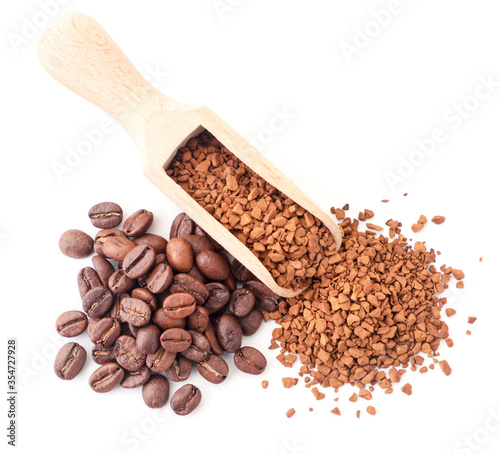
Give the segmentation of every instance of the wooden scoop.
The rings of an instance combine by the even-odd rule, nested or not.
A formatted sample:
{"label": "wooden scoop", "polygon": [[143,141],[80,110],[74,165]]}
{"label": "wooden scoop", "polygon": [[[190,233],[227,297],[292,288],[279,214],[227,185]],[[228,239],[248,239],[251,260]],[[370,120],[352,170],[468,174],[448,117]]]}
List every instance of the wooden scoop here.
{"label": "wooden scoop", "polygon": [[145,175],[216,241],[243,264],[259,279],[273,291],[284,298],[294,296],[302,292],[283,288],[277,285],[269,272],[256,256],[167,175],[165,171],[181,146],[205,129],[211,133],[238,158],[259,175],[323,222],[331,232],[337,245],[340,246],[342,239],[341,231],[335,222],[235,131],[208,108],[188,105],[173,100],[152,87],[140,74],[102,27],[91,18],[81,13],[72,13],[63,17],[45,31],[38,45],[38,56],[42,65],[49,74],[68,88],[99,107],[114,118],[133,138],[142,157]]}

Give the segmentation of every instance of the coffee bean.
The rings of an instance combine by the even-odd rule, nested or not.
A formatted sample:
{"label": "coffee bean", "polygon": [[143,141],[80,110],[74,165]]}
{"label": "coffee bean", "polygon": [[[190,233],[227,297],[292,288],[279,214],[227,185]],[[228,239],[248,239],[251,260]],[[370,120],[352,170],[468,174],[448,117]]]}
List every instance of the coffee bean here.
{"label": "coffee bean", "polygon": [[209,315],[208,311],[205,307],[201,306],[196,306],[195,311],[187,317],[187,325],[188,329],[198,331],[196,332],[204,333],[206,329],[209,322]]}
{"label": "coffee bean", "polygon": [[166,251],[167,261],[172,268],[177,271],[183,273],[187,273],[192,268],[194,261],[193,250],[189,242],[185,239],[181,237],[170,239],[166,247]]}
{"label": "coffee bean", "polygon": [[170,232],[170,239],[178,237],[183,237],[183,236],[192,234],[195,226],[195,223],[185,213],[181,213],[177,215],[172,224]]}
{"label": "coffee bean", "polygon": [[160,328],[164,330],[171,328],[184,328],[186,325],[186,318],[176,319],[168,316],[164,311],[163,307],[159,307],[153,314],[152,318],[153,322]]}
{"label": "coffee bean", "polygon": [[134,298],[138,298],[146,302],[151,309],[152,312],[156,311],[157,307],[157,299],[155,295],[147,289],[145,288],[136,288],[132,290],[131,296]]}
{"label": "coffee bean", "polygon": [[197,279],[204,284],[208,283],[208,279],[201,273],[195,263],[193,266],[191,269],[187,274]]}
{"label": "coffee bean", "polygon": [[214,384],[219,384],[223,382],[227,377],[229,370],[228,366],[224,359],[217,355],[211,354],[204,360],[198,363],[197,368],[200,375],[208,381]]}
{"label": "coffee bean", "polygon": [[89,385],[95,392],[102,393],[110,392],[113,389],[120,384],[124,377],[124,369],[117,364],[112,362],[103,365],[93,372],[89,380]]}
{"label": "coffee bean", "polygon": [[133,289],[136,283],[136,280],[131,278],[125,274],[124,269],[119,269],[111,275],[107,284],[109,289],[116,294],[121,293],[125,293]]}
{"label": "coffee bean", "polygon": [[101,344],[95,344],[92,349],[92,353],[91,356],[94,362],[101,365],[110,362],[115,361],[114,346],[105,347]]}
{"label": "coffee bean", "polygon": [[205,284],[192,276],[188,274],[183,273],[179,273],[173,277],[172,284],[169,289],[172,294],[179,293],[188,293],[192,295],[196,300],[196,304],[200,305],[204,304],[205,301],[209,295],[209,290]]}
{"label": "coffee bean", "polygon": [[147,355],[146,359],[146,363],[149,368],[154,372],[160,373],[166,371],[173,363],[177,354],[173,352],[166,352],[161,346],[155,353]]}
{"label": "coffee bean", "polygon": [[261,310],[257,307],[255,305],[248,315],[239,319],[239,322],[242,329],[242,335],[249,336],[253,334],[257,331],[264,319]]}
{"label": "coffee bean", "polygon": [[[133,336],[131,337],[137,338],[138,333],[142,327],[148,326],[149,325],[141,326],[137,326],[130,324],[132,323],[127,322],[126,324],[128,328],[128,330],[127,334]],[[124,330],[125,329],[122,329],[122,333]]]}
{"label": "coffee bean", "polygon": [[229,302],[228,309],[231,313],[237,317],[243,317],[249,314],[254,306],[255,302],[255,296],[249,289],[245,288],[240,288],[235,290],[232,294]]}
{"label": "coffee bean", "polygon": [[237,318],[230,314],[225,314],[220,317],[216,329],[217,338],[221,346],[225,351],[233,353],[237,351],[241,347],[242,339],[242,330]]}
{"label": "coffee bean", "polygon": [[237,286],[236,280],[232,274],[230,274],[227,279],[221,281],[221,283],[225,285],[231,293],[236,290]]}
{"label": "coffee bean", "polygon": [[77,376],[81,372],[86,360],[87,354],[84,348],[76,342],[69,342],[62,346],[55,358],[54,367],[55,372],[58,377],[64,380],[71,380]]}
{"label": "coffee bean", "polygon": [[73,229],[65,232],[61,235],[59,242],[59,247],[62,253],[67,256],[73,258],[84,258],[91,254],[93,247],[93,238],[81,230]]}
{"label": "coffee bean", "polygon": [[131,388],[136,388],[144,385],[149,379],[151,375],[151,370],[147,366],[143,366],[142,368],[137,371],[132,372],[126,370],[124,378],[120,384],[124,388],[130,389]]}
{"label": "coffee bean", "polygon": [[89,317],[99,318],[105,315],[107,311],[111,308],[114,300],[113,295],[109,290],[103,287],[98,287],[89,291],[84,297],[82,301],[83,310],[86,312]]}
{"label": "coffee bean", "polygon": [[196,263],[199,269],[207,278],[218,281],[226,279],[230,276],[230,267],[226,257],[216,252],[208,250],[204,250],[196,256]]}
{"label": "coffee bean", "polygon": [[102,229],[106,229],[113,228],[117,226],[121,223],[123,214],[121,207],[115,203],[111,202],[104,202],[97,204],[90,208],[88,215],[93,226]]}
{"label": "coffee bean", "polygon": [[186,350],[191,346],[192,338],[189,332],[183,329],[179,328],[172,328],[164,331],[161,335],[160,339],[161,345],[165,351],[170,352],[181,352]]}
{"label": "coffee bean", "polygon": [[208,236],[194,235],[185,235],[181,238],[183,238],[189,242],[192,248],[193,253],[195,258],[201,251],[207,250],[214,251],[214,245],[212,241]]}
{"label": "coffee bean", "polygon": [[173,411],[178,415],[182,415],[182,416],[190,414],[199,404],[201,400],[201,391],[195,386],[191,384],[186,384],[175,392],[172,397],[170,405]]}
{"label": "coffee bean", "polygon": [[108,285],[109,280],[111,276],[115,271],[113,265],[105,258],[99,255],[92,256],[92,263],[94,268],[97,273],[99,278],[103,285]]}
{"label": "coffee bean", "polygon": [[194,230],[194,234],[197,235],[206,237],[210,239],[213,245],[216,252],[219,252],[224,250],[222,246],[206,233],[200,226],[196,225]]}
{"label": "coffee bean", "polygon": [[129,252],[135,247],[135,243],[127,237],[123,236],[109,236],[103,244],[102,249],[103,255],[107,258],[119,261],[123,261]]}
{"label": "coffee bean", "polygon": [[168,400],[170,387],[167,378],[162,375],[152,375],[147,383],[143,385],[142,394],[143,399],[147,406],[151,408],[161,408],[166,404]]}
{"label": "coffee bean", "polygon": [[255,280],[250,280],[245,283],[244,288],[250,289],[255,296],[255,301],[256,305],[266,312],[273,312],[278,309],[278,305],[282,298],[278,295],[273,292],[266,286],[262,282]]}
{"label": "coffee bean", "polygon": [[74,310],[63,312],[57,319],[56,322],[56,329],[59,334],[64,337],[73,337],[77,336],[83,332],[87,328],[88,320],[86,314],[80,311]]}
{"label": "coffee bean", "polygon": [[214,325],[215,322],[211,320],[208,324],[206,329],[204,333],[207,338],[208,339],[211,346],[211,351],[216,354],[221,356],[224,352],[217,339],[216,332]]}
{"label": "coffee bean", "polygon": [[159,328],[156,325],[152,324],[140,328],[136,336],[136,344],[139,351],[145,354],[151,354],[158,350],[160,346],[160,337],[161,333]]}
{"label": "coffee bean", "polygon": [[156,255],[154,248],[147,244],[137,246],[129,252],[123,261],[122,269],[128,277],[135,279],[145,275],[150,270],[154,263]]}
{"label": "coffee bean", "polygon": [[175,382],[179,382],[184,381],[188,379],[191,373],[192,369],[192,361],[181,355],[178,355],[175,359],[173,363],[165,372],[167,378]]}
{"label": "coffee bean", "polygon": [[164,292],[168,288],[172,281],[173,277],[173,271],[171,267],[166,263],[160,263],[155,267],[149,275],[146,282],[147,287],[152,293],[156,294]]}
{"label": "coffee bean", "polygon": [[105,347],[109,347],[113,345],[120,335],[121,333],[121,325],[117,320],[110,317],[104,317],[95,324],[90,331],[89,336],[91,341],[95,344],[101,344]]}
{"label": "coffee bean", "polygon": [[121,322],[124,322],[121,317],[121,303],[125,298],[129,298],[131,296],[127,293],[118,293],[116,296],[115,301],[111,308],[109,312],[109,316],[116,319]]}
{"label": "coffee bean", "polygon": [[104,256],[103,247],[104,243],[111,238],[118,236],[127,238],[126,236],[121,230],[117,229],[104,229],[99,231],[96,235],[94,243],[94,252],[99,255]]}
{"label": "coffee bean", "polygon": [[[77,279],[77,283],[80,296],[82,298],[91,290],[98,287],[102,287],[103,285],[97,273],[93,268],[89,267],[85,267],[78,272]],[[106,281],[105,285],[108,283]]]}
{"label": "coffee bean", "polygon": [[123,231],[127,236],[132,237],[137,237],[145,234],[151,225],[153,221],[154,217],[152,212],[143,209],[137,211],[130,216],[126,219],[123,225]]}
{"label": "coffee bean", "polygon": [[243,372],[255,375],[261,374],[265,369],[267,365],[267,361],[263,354],[255,348],[247,346],[241,348],[235,353],[234,358],[234,362],[237,368]]}
{"label": "coffee bean", "polygon": [[214,282],[212,283],[208,283],[206,286],[209,292],[209,294],[204,305],[202,305],[206,308],[210,315],[225,307],[229,301],[231,294],[227,287],[221,283]]}
{"label": "coffee bean", "polygon": [[166,253],[158,253],[156,254],[155,263],[153,267],[154,268],[158,265],[162,263],[166,263],[167,259],[166,257]]}
{"label": "coffee bean", "polygon": [[236,280],[240,281],[245,282],[249,280],[254,279],[254,275],[243,265],[236,259],[233,259],[232,263],[231,264],[231,270],[232,274]]}
{"label": "coffee bean", "polygon": [[159,235],[148,233],[137,237],[133,240],[136,245],[140,245],[145,244],[152,246],[154,248],[156,255],[165,254],[167,242],[165,238]]}
{"label": "coffee bean", "polygon": [[144,364],[147,356],[138,350],[135,338],[129,335],[121,335],[116,341],[114,350],[116,361],[124,368],[130,371],[138,371]]}
{"label": "coffee bean", "polygon": [[198,331],[189,330],[192,340],[191,345],[185,350],[179,353],[183,356],[193,361],[197,362],[205,360],[209,354],[211,348],[210,343],[206,337],[202,334],[197,332]]}
{"label": "coffee bean", "polygon": [[183,318],[188,316],[193,313],[196,307],[196,302],[195,297],[188,293],[175,293],[170,295],[165,299],[163,304],[163,308],[165,312],[169,317],[176,318]]}
{"label": "coffee bean", "polygon": [[121,319],[131,324],[132,325],[140,327],[145,325],[150,321],[152,313],[151,309],[147,303],[140,299],[130,297],[132,298],[125,298],[121,301],[120,314]]}

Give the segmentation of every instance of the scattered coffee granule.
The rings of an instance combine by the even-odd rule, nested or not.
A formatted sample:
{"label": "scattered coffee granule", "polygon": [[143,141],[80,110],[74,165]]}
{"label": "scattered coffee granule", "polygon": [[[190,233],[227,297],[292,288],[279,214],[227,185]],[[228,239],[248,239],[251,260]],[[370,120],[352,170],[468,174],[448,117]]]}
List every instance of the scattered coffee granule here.
{"label": "scattered coffee granule", "polygon": [[364,211],[364,215],[366,219],[370,219],[374,217],[374,212],[372,210],[366,209]]}
{"label": "scattered coffee granule", "polygon": [[348,211],[349,209],[349,205],[348,203],[344,205],[342,209],[345,211]]}
{"label": "scattered coffee granule", "polygon": [[314,395],[316,399],[316,400],[320,400],[324,398],[325,396],[325,394],[319,391],[317,387],[311,389],[311,390]]}
{"label": "scattered coffee granule", "polygon": [[411,395],[412,393],[412,385],[407,383],[401,389],[402,392],[408,395]]}
{"label": "scattered coffee granule", "polygon": [[295,413],[295,409],[294,408],[290,408],[286,413],[287,418],[291,418]]}
{"label": "scattered coffee granule", "polygon": [[448,347],[451,347],[449,348],[453,347],[454,343],[452,339],[451,338],[447,338],[445,341]]}
{"label": "scattered coffee granule", "polygon": [[335,407],[332,411],[331,409],[331,413],[336,415],[341,416],[341,413],[338,407]]}
{"label": "scattered coffee granule", "polygon": [[338,208],[336,209],[335,210],[335,215],[337,219],[337,220],[341,221],[341,220],[345,219],[345,213],[343,209]]}
{"label": "scattered coffee granule", "polygon": [[411,226],[411,230],[415,233],[416,233],[423,229],[424,225],[420,223],[416,223]]}
{"label": "scattered coffee granule", "polygon": [[448,317],[450,317],[456,314],[456,310],[451,308],[447,308],[446,307],[445,312]]}
{"label": "scattered coffee granule", "polygon": [[468,317],[468,323],[470,324],[474,324],[477,319],[477,317]]}
{"label": "scattered coffee granule", "polygon": [[425,366],[424,366],[420,368],[419,371],[421,373],[426,373],[428,370],[429,369]]}
{"label": "scattered coffee granule", "polygon": [[263,389],[267,389],[268,387],[269,382],[267,380],[263,380],[261,383]]}
{"label": "scattered coffee granule", "polygon": [[465,275],[463,271],[461,270],[456,269],[452,269],[452,274],[455,279],[460,280],[464,279]]}
{"label": "scattered coffee granule", "polygon": [[384,199],[380,201],[383,203],[387,203],[390,201],[388,199]]}
{"label": "scattered coffee granule", "polygon": [[359,393],[359,397],[363,398],[367,400],[371,400],[372,399],[372,395],[370,391],[363,389],[361,389]]}
{"label": "scattered coffee granule", "polygon": [[377,414],[376,413],[376,411],[375,407],[371,406],[368,406],[366,410],[368,414],[373,415]]}
{"label": "scattered coffee granule", "polygon": [[355,393],[353,393],[349,399],[349,401],[354,402],[356,402],[358,397],[359,396]]}
{"label": "scattered coffee granule", "polygon": [[444,374],[448,376],[449,375],[451,374],[452,370],[447,361],[445,360],[441,360],[443,361],[439,361],[439,365]]}
{"label": "scattered coffee granule", "polygon": [[283,386],[286,388],[290,388],[298,383],[298,378],[287,377],[283,377],[282,380]]}
{"label": "scattered coffee granule", "polygon": [[479,260],[479,262],[482,262],[483,261],[483,257],[480,257]]}
{"label": "scattered coffee granule", "polygon": [[314,409],[311,407],[309,407],[309,410],[311,413]]}
{"label": "scattered coffee granule", "polygon": [[430,220],[434,223],[439,225],[440,224],[444,223],[446,218],[443,216],[435,216]]}
{"label": "scattered coffee granule", "polygon": [[467,333],[465,334],[470,336],[471,335],[471,331],[469,330],[468,330],[465,332]]}
{"label": "scattered coffee granule", "polygon": [[460,281],[456,283],[456,288],[463,289],[464,287],[465,286],[463,281]]}
{"label": "scattered coffee granule", "polygon": [[359,410],[357,410],[356,413],[356,417],[359,419],[361,411]]}
{"label": "scattered coffee granule", "polygon": [[327,267],[337,255],[334,239],[330,231],[315,217],[263,179],[234,155],[211,134],[205,130],[181,147],[172,161],[166,173],[202,207],[216,219],[257,256],[261,262],[269,271],[279,286],[296,290],[309,285],[313,277],[320,278],[325,274]]}
{"label": "scattered coffee granule", "polygon": [[429,369],[434,370],[435,367],[434,364],[429,364]]}

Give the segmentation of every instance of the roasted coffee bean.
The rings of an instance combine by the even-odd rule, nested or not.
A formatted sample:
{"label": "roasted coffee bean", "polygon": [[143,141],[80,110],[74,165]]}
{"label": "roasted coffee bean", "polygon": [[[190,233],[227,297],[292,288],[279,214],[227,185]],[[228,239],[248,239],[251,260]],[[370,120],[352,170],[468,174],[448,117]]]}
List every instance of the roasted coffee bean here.
{"label": "roasted coffee bean", "polygon": [[263,354],[255,348],[247,346],[241,348],[235,353],[234,358],[234,362],[237,368],[243,372],[255,375],[261,374],[265,369],[267,365],[267,361]]}
{"label": "roasted coffee bean", "polygon": [[151,354],[157,351],[160,346],[160,337],[161,333],[159,328],[155,324],[151,324],[146,326],[139,329],[136,338],[136,344],[139,351],[145,354]]}
{"label": "roasted coffee bean", "polygon": [[64,337],[73,337],[77,336],[83,332],[87,328],[88,322],[87,316],[84,312],[75,310],[63,312],[57,319],[56,322],[56,329],[59,334]]}
{"label": "roasted coffee bean", "polygon": [[231,293],[236,290],[237,286],[236,280],[232,274],[230,274],[227,279],[221,281],[221,283],[225,285]]}
{"label": "roasted coffee bean", "polygon": [[242,339],[242,330],[237,318],[230,314],[224,314],[219,319],[216,329],[217,338],[221,347],[228,352],[234,353],[241,347]]}
{"label": "roasted coffee bean", "polygon": [[78,273],[77,278],[77,283],[80,296],[82,298],[91,290],[98,287],[102,287],[103,285],[97,273],[92,267],[86,267],[81,269]]}
{"label": "roasted coffee bean", "polygon": [[116,341],[114,351],[116,360],[121,366],[130,371],[138,371],[144,364],[147,356],[138,350],[135,338],[129,335],[121,335]]}
{"label": "roasted coffee bean", "polygon": [[174,276],[173,279],[172,284],[169,289],[172,294],[179,293],[188,293],[192,295],[196,300],[196,304],[201,305],[205,302],[209,295],[209,290],[205,284],[192,276],[184,273],[181,273]]}
{"label": "roasted coffee bean", "polygon": [[162,375],[157,374],[151,376],[147,383],[143,385],[142,394],[143,399],[147,406],[151,408],[161,408],[166,404],[168,400],[170,387],[168,381],[166,377]]}
{"label": "roasted coffee bean", "polygon": [[[134,337],[135,338],[137,338],[138,333],[143,326],[135,326],[127,322],[128,330],[128,334]],[[144,325],[147,326],[149,325]]]}
{"label": "roasted coffee bean", "polygon": [[104,202],[97,204],[90,208],[88,215],[93,226],[102,229],[108,229],[113,228],[117,226],[121,223],[123,215],[121,207],[115,203],[111,202]]}
{"label": "roasted coffee bean", "polygon": [[170,405],[173,411],[178,415],[182,415],[182,416],[190,414],[199,404],[201,400],[201,391],[195,386],[191,384],[186,384],[175,392],[172,397]]}
{"label": "roasted coffee bean", "polygon": [[150,321],[152,313],[151,309],[147,303],[140,299],[130,297],[132,298],[125,298],[121,301],[120,314],[121,319],[135,326],[140,327],[146,325]]}
{"label": "roasted coffee bean", "polygon": [[193,266],[191,269],[187,274],[197,279],[204,284],[208,283],[208,279],[201,273],[195,263]]}
{"label": "roasted coffee bean", "polygon": [[215,322],[211,320],[208,324],[206,329],[204,333],[207,338],[208,339],[211,346],[211,351],[216,354],[221,356],[224,352],[217,339],[216,333],[216,329],[214,325]]}
{"label": "roasted coffee bean", "polygon": [[202,361],[206,359],[209,354],[211,346],[206,336],[193,330],[188,331],[192,338],[191,344],[189,348],[179,353],[189,359],[196,362]]}
{"label": "roasted coffee bean", "polygon": [[220,281],[227,279],[230,275],[230,266],[226,257],[216,252],[208,250],[204,250],[196,256],[196,263],[200,271],[208,278],[213,280]]}
{"label": "roasted coffee bean", "polygon": [[166,257],[166,253],[157,253],[155,259],[155,263],[153,267],[154,268],[160,264],[162,263],[166,263],[167,259]]}
{"label": "roasted coffee bean", "polygon": [[147,289],[145,288],[136,288],[132,290],[131,296],[134,298],[138,298],[146,302],[153,312],[157,309],[157,299],[155,295]]}
{"label": "roasted coffee bean", "polygon": [[112,346],[121,334],[121,325],[117,320],[110,317],[104,317],[95,324],[90,331],[89,336],[91,341],[95,344],[102,344],[105,348]]}
{"label": "roasted coffee bean", "polygon": [[113,294],[109,290],[104,287],[98,287],[89,291],[84,297],[82,301],[83,310],[86,312],[89,317],[99,318],[105,315],[106,313],[111,307],[114,301]]}
{"label": "roasted coffee bean", "polygon": [[254,275],[243,265],[236,259],[233,259],[232,263],[231,264],[231,271],[234,278],[239,281],[245,282],[249,280],[254,279]]}
{"label": "roasted coffee bean", "polygon": [[143,244],[137,246],[129,252],[123,261],[122,269],[129,278],[136,279],[146,274],[152,267],[154,263],[156,255],[154,248],[147,244]]}
{"label": "roasted coffee bean", "polygon": [[208,311],[210,315],[225,307],[229,301],[231,294],[227,287],[221,283],[214,282],[212,283],[208,283],[206,286],[209,292],[209,294],[204,305],[203,305]]}
{"label": "roasted coffee bean", "polygon": [[113,266],[107,259],[102,256],[98,255],[94,255],[92,258],[92,263],[94,268],[97,273],[100,280],[103,285],[107,285],[111,276],[115,271]]}
{"label": "roasted coffee bean", "polygon": [[109,279],[108,283],[108,287],[112,292],[116,294],[121,293],[125,293],[133,289],[136,283],[136,280],[131,278],[125,274],[123,269],[119,269],[112,274]]}
{"label": "roasted coffee bean", "polygon": [[137,245],[147,244],[153,247],[157,255],[165,253],[167,241],[164,237],[154,234],[148,233],[135,238],[134,238],[133,242]]}
{"label": "roasted coffee bean", "polygon": [[161,334],[160,341],[161,345],[165,351],[170,352],[181,352],[186,350],[190,347],[192,340],[191,334],[187,331],[183,329],[179,328],[172,328],[167,330],[166,330]]}
{"label": "roasted coffee bean", "polygon": [[232,294],[229,302],[228,309],[231,313],[237,317],[243,317],[249,314],[254,306],[255,302],[255,297],[253,293],[247,288],[240,288],[235,290]]}
{"label": "roasted coffee bean", "polygon": [[176,319],[168,316],[164,311],[163,307],[159,307],[153,314],[152,319],[153,323],[155,323],[160,329],[165,330],[171,328],[184,328],[186,325],[186,318]]}
{"label": "roasted coffee bean", "polygon": [[248,315],[239,319],[239,322],[242,330],[242,334],[246,336],[250,336],[256,332],[262,323],[264,319],[261,310],[257,307],[255,305]]}
{"label": "roasted coffee bean", "polygon": [[146,282],[146,286],[152,293],[156,294],[164,292],[168,288],[172,281],[173,277],[173,271],[171,267],[165,262],[157,265],[151,272],[148,277]]}
{"label": "roasted coffee bean", "polygon": [[104,229],[99,231],[96,235],[94,243],[94,252],[99,255],[104,256],[103,247],[104,243],[111,238],[119,236],[122,237],[127,237],[121,230],[117,229]]}
{"label": "roasted coffee bean", "polygon": [[129,237],[137,237],[145,234],[151,225],[153,221],[154,217],[152,212],[142,209],[137,211],[130,216],[126,219],[123,225],[123,232]]}
{"label": "roasted coffee bean", "polygon": [[191,373],[192,369],[192,361],[181,355],[178,355],[175,359],[173,363],[165,372],[167,378],[175,382],[179,382],[184,381],[188,379]]}
{"label": "roasted coffee bean", "polygon": [[208,311],[205,307],[201,306],[196,306],[195,311],[187,317],[187,325],[188,329],[198,331],[196,332],[204,333],[206,329],[209,322],[209,315]]}
{"label": "roasted coffee bean", "polygon": [[194,235],[185,235],[181,238],[183,238],[189,242],[192,248],[193,253],[195,258],[201,251],[207,250],[214,251],[214,245],[212,241],[208,236]]}
{"label": "roasted coffee bean", "polygon": [[195,223],[185,213],[181,213],[177,215],[172,224],[170,232],[170,239],[178,237],[183,237],[183,236],[192,234],[195,226]]}
{"label": "roasted coffee bean", "polygon": [[82,346],[75,342],[69,342],[62,346],[55,358],[54,366],[54,370],[57,376],[64,380],[71,380],[77,376],[81,371],[85,363],[87,355],[85,350]]}
{"label": "roasted coffee bean", "polygon": [[110,391],[120,384],[123,379],[125,374],[124,369],[114,362],[110,362],[103,365],[93,372],[89,380],[89,384],[92,389],[96,392],[101,393],[105,393]]}
{"label": "roasted coffee bean", "polygon": [[111,308],[109,312],[109,316],[116,319],[121,322],[125,322],[121,318],[121,303],[125,298],[129,298],[131,296],[127,293],[120,293],[116,295],[115,301]]}
{"label": "roasted coffee bean", "polygon": [[222,246],[206,233],[200,226],[196,225],[194,230],[194,234],[196,235],[208,237],[211,241],[213,245],[216,252],[219,252],[224,250]]}
{"label": "roasted coffee bean", "polygon": [[197,368],[200,375],[208,381],[214,384],[219,384],[223,382],[227,377],[229,370],[228,366],[224,359],[219,356],[214,354],[210,354],[205,360],[198,363]]}
{"label": "roasted coffee bean", "polygon": [[118,261],[123,261],[129,252],[135,247],[135,243],[127,237],[123,236],[110,236],[103,244],[102,249],[103,255],[107,258],[112,259]]}
{"label": "roasted coffee bean", "polygon": [[93,346],[91,355],[94,362],[101,365],[110,362],[115,361],[114,346],[105,347],[101,344],[97,344]]}
{"label": "roasted coffee bean", "polygon": [[91,254],[93,249],[93,238],[81,230],[73,229],[65,232],[61,235],[59,242],[59,247],[62,253],[67,256],[73,258],[84,258]]}
{"label": "roasted coffee bean", "polygon": [[163,304],[163,308],[165,312],[169,317],[176,318],[184,318],[188,316],[193,313],[196,307],[196,301],[194,296],[188,293],[175,293],[170,295],[164,300]]}
{"label": "roasted coffee bean", "polygon": [[95,325],[97,324],[100,319],[101,318],[97,318],[89,317],[86,331],[88,336],[90,336],[90,333]]}
{"label": "roasted coffee bean", "polygon": [[187,273],[192,267],[194,262],[193,251],[191,246],[189,242],[185,239],[181,237],[177,237],[179,238],[174,238],[169,241],[166,247],[166,251],[167,261],[172,268],[177,271],[183,273]]}
{"label": "roasted coffee bean", "polygon": [[259,281],[255,280],[250,280],[245,283],[244,288],[248,288],[255,295],[255,299],[256,305],[266,312],[273,312],[278,309],[278,305],[282,298],[278,295],[271,291],[266,285]]}
{"label": "roasted coffee bean", "polygon": [[127,388],[128,389],[132,388],[136,388],[144,385],[149,379],[151,375],[151,370],[147,366],[143,366],[137,371],[132,372],[130,371],[125,371],[125,375],[124,378],[120,384],[123,388]]}
{"label": "roasted coffee bean", "polygon": [[173,363],[177,354],[173,352],[166,352],[161,346],[155,353],[147,355],[146,359],[146,363],[149,368],[154,372],[160,373],[166,371]]}

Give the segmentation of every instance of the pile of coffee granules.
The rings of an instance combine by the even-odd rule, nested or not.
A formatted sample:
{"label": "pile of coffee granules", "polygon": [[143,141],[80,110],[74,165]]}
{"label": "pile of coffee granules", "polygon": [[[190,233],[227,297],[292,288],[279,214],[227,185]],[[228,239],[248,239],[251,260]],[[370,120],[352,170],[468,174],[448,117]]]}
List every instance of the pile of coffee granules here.
{"label": "pile of coffee granules", "polygon": [[321,278],[329,266],[335,263],[332,259],[335,254],[336,245],[330,231],[315,217],[275,188],[238,159],[212,135],[205,130],[181,147],[166,173],[216,219],[253,252],[270,272],[278,285],[285,288],[301,289],[310,284],[312,278]]}
{"label": "pile of coffee granules", "polygon": [[[359,219],[345,218],[340,225],[343,229],[344,240],[339,252],[330,257],[330,263],[322,276],[314,279],[310,288],[298,296],[281,302],[277,311],[265,314],[266,320],[273,319],[281,326],[273,331],[272,349],[282,346],[278,359],[289,368],[298,357],[302,365],[299,375],[305,376],[306,387],[319,386],[338,388],[348,383],[359,387],[359,397],[370,400],[376,384],[388,394],[393,392],[393,383],[399,383],[408,366],[423,373],[429,369],[423,365],[426,355],[432,358],[431,370],[436,362],[447,376],[452,372],[449,363],[435,359],[441,340],[452,346],[446,322],[441,320],[441,310],[447,301],[441,294],[445,291],[452,276],[460,282],[464,277],[463,271],[444,266],[438,270],[434,264],[437,253],[418,240],[413,248],[401,233],[401,223],[391,220],[386,223],[389,228],[389,238],[379,233],[383,227],[367,223],[368,230],[362,231]],[[359,216],[363,221],[373,217],[373,211],[367,210]],[[315,388],[311,388],[317,400],[325,396]],[[407,385],[401,391],[411,395],[411,386]],[[354,393],[349,400],[354,403],[358,396]]]}

